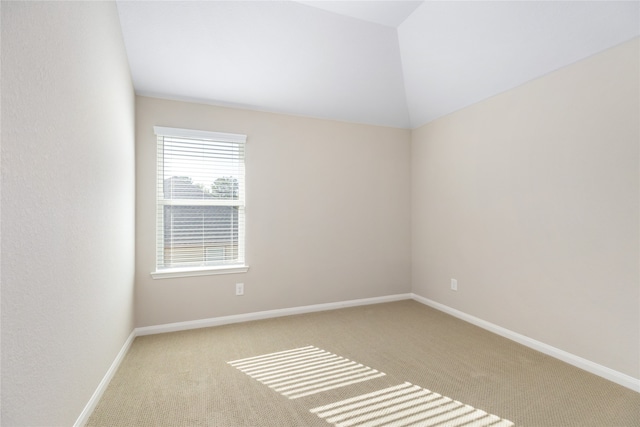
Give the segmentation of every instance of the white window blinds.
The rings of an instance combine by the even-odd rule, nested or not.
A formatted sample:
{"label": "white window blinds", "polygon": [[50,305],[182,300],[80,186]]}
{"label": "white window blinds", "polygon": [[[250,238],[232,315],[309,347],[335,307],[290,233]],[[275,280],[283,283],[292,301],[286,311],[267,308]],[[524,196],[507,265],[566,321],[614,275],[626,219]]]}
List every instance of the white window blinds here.
{"label": "white window blinds", "polygon": [[181,269],[197,269],[244,265],[245,175],[244,157],[246,136],[242,135],[161,127],[153,127],[157,137],[157,255],[156,270]]}

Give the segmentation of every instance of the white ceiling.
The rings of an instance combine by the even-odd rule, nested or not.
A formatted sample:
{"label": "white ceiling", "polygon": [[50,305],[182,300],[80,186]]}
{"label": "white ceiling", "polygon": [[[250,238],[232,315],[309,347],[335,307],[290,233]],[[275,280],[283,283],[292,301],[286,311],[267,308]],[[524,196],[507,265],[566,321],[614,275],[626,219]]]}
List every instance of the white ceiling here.
{"label": "white ceiling", "polygon": [[300,3],[310,6],[322,9],[335,13],[355,18],[396,28],[419,6],[424,2],[420,1],[379,1],[381,0],[373,1],[362,0],[356,1],[328,1],[297,1]]}
{"label": "white ceiling", "polygon": [[415,128],[437,118],[516,86],[640,35],[640,1],[424,1],[264,1],[117,1],[118,9],[135,89],[138,94],[355,122],[407,128]]}

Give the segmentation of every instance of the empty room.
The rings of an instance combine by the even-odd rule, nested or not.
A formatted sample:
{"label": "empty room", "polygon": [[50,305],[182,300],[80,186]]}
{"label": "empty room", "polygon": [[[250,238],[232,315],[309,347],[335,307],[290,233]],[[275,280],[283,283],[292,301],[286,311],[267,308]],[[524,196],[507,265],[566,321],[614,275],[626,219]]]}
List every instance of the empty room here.
{"label": "empty room", "polygon": [[1,425],[6,426],[338,426],[342,427],[465,426],[640,426],[640,1],[9,1],[1,0],[1,222]]}

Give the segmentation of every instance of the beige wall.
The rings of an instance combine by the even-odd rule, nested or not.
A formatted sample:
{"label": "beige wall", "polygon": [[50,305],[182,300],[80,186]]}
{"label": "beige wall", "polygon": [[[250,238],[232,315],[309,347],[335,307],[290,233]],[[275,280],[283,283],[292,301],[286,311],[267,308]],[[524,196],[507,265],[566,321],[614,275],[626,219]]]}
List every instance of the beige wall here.
{"label": "beige wall", "polygon": [[[639,155],[638,41],[629,42],[413,131],[328,121],[140,97],[136,98],[136,188],[134,184],[134,99],[114,3],[2,2],[2,265],[2,425],[70,425],[76,420],[133,328],[134,222],[134,190],[138,191],[135,266],[137,327],[304,305],[413,292],[634,377],[639,378]],[[245,274],[154,280],[155,164],[154,125],[180,127],[247,134],[247,260],[251,270]],[[246,296],[234,297],[234,283],[244,281]],[[460,281],[457,293],[448,289],[452,276]]]}
{"label": "beige wall", "polygon": [[134,97],[115,4],[106,2],[3,2],[1,27],[2,184],[1,243],[2,343],[2,426],[70,426],[75,422],[133,329],[134,227],[135,190],[134,159]]}
{"label": "beige wall", "polygon": [[[412,284],[415,293],[636,378],[640,378],[639,209],[639,143],[640,139],[639,76],[639,45],[636,39],[421,127],[412,134]],[[450,278],[457,278],[459,291],[450,291]]]}
{"label": "beige wall", "polygon": [[[251,312],[406,293],[410,291],[410,131],[404,130],[298,117],[136,96],[136,173],[137,177],[136,286],[137,326],[147,326]],[[249,273],[154,280],[149,274],[155,269],[155,185],[156,139],[153,132],[153,125],[246,134],[248,138],[246,154],[246,260],[250,268]],[[235,282],[245,283],[245,296],[235,296]]]}

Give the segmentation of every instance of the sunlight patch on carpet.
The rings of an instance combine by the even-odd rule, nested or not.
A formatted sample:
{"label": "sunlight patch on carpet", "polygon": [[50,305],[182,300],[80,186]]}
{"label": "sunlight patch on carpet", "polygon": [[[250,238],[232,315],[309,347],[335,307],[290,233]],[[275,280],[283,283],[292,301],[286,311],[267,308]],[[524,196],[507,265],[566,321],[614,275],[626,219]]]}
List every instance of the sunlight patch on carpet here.
{"label": "sunlight patch on carpet", "polygon": [[308,346],[299,348],[232,361],[227,363],[290,399],[294,399],[346,386],[384,376],[385,374],[376,370],[313,346]]}
{"label": "sunlight patch on carpet", "polygon": [[436,426],[445,427],[511,427],[514,423],[496,416],[407,382],[402,384],[315,408],[309,411],[337,427],[415,427],[419,426],[426,427]]}

